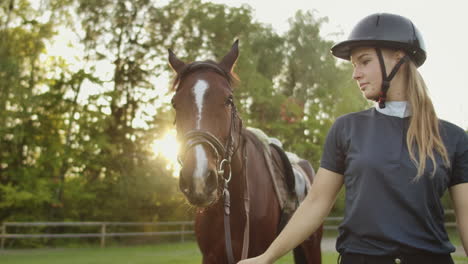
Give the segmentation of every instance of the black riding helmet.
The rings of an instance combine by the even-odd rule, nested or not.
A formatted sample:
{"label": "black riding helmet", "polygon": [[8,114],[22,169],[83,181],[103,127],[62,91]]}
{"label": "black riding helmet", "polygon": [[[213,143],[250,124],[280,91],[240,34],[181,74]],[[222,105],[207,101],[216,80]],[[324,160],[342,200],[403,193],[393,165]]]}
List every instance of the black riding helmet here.
{"label": "black riding helmet", "polygon": [[[419,31],[409,19],[398,15],[385,13],[376,13],[368,16],[359,21],[352,31],[347,40],[335,44],[331,49],[332,54],[340,59],[350,60],[352,48],[366,46],[375,47],[378,55],[382,71],[383,79],[381,95],[378,100],[381,108],[385,107],[386,94],[390,82],[400,67],[407,59],[411,59],[418,67],[422,65],[426,59],[426,51],[423,39]],[[380,48],[399,49],[403,50],[406,54],[395,67],[392,71],[389,76],[386,76],[386,72]]]}

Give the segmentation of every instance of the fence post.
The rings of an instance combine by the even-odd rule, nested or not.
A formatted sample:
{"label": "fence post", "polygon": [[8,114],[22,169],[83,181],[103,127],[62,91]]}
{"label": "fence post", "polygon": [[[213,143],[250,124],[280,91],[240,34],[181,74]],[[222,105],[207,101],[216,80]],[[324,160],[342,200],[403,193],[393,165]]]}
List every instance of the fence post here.
{"label": "fence post", "polygon": [[181,237],[181,242],[182,242],[186,241],[184,239],[185,223],[182,223],[182,227],[181,230],[182,228]]}
{"label": "fence post", "polygon": [[105,246],[106,230],[106,223],[102,223],[101,228],[101,248],[104,248]]}
{"label": "fence post", "polygon": [[4,223],[2,223],[2,231],[1,235],[2,233],[1,244],[1,249],[3,250],[4,248],[6,236],[6,224]]}

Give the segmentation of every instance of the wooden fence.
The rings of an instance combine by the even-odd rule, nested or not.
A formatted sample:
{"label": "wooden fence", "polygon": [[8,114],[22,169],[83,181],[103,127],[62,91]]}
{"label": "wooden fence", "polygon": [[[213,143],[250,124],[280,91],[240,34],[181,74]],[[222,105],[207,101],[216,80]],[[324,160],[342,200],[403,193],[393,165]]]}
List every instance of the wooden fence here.
{"label": "wooden fence", "polygon": [[[181,241],[184,241],[186,235],[195,234],[192,228],[193,224],[193,221],[177,221],[173,222],[159,222],[155,223],[151,222],[4,222],[1,227],[0,242],[0,248],[4,250],[6,239],[42,238],[100,238],[100,243],[101,247],[105,247],[107,237],[119,237],[142,236],[180,236]],[[12,234],[8,233],[8,227],[35,227],[67,226],[76,226],[80,227],[89,226],[94,226],[99,227],[100,232],[96,233],[64,233],[56,234],[58,233],[50,234]],[[179,227],[174,231],[142,232],[107,232],[109,226],[155,226],[159,227],[166,226],[172,226]]]}
{"label": "wooden fence", "polygon": [[[194,234],[193,227],[194,221],[175,221],[173,222],[89,222],[5,222],[1,224],[0,245],[0,249],[4,249],[5,245],[6,239],[42,238],[88,238],[92,237],[96,238],[100,238],[100,247],[105,247],[107,237],[119,237],[142,236],[179,236],[182,242],[185,240],[185,236]],[[35,227],[67,226],[76,226],[80,227],[89,226],[94,226],[99,227],[100,232],[96,233],[81,233],[27,234],[18,234],[8,233],[8,227]],[[107,232],[109,226],[132,226],[179,227],[175,230],[171,231],[145,232]],[[324,230],[337,230],[340,222],[342,221],[343,217],[327,217],[325,221]],[[446,227],[455,227],[457,223],[451,222],[446,222]],[[446,215],[453,215],[455,211],[451,210],[446,210]]]}

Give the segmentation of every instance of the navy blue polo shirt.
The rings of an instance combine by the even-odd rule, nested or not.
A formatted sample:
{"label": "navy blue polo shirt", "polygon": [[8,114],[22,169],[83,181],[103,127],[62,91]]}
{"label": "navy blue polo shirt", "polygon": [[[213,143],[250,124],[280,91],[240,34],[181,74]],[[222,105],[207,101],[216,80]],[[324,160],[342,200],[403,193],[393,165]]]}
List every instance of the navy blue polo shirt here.
{"label": "navy blue polo shirt", "polygon": [[385,115],[372,108],[364,111],[345,115],[337,119],[328,133],[321,162],[321,167],[344,175],[345,195],[345,217],[339,228],[339,236],[337,240],[336,249],[341,253],[356,253],[374,255],[390,255],[424,253],[449,253],[455,250],[454,246],[450,243],[444,225],[444,211],[440,199],[448,187],[461,183],[468,182],[468,136],[460,127],[445,121],[440,121],[440,132],[449,155],[451,167],[445,166],[441,157],[436,153],[437,170],[432,178],[433,164],[428,157],[424,174],[418,181],[414,180],[418,170],[410,159],[406,142],[406,135],[409,123],[409,117],[403,118]]}

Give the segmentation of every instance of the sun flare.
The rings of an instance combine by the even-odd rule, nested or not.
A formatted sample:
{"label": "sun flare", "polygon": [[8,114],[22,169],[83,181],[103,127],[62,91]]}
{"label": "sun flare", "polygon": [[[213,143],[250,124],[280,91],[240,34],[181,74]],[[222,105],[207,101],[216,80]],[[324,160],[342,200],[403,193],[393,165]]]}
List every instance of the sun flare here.
{"label": "sun flare", "polygon": [[179,142],[177,140],[175,128],[168,131],[164,136],[154,141],[152,145],[152,149],[156,156],[162,157],[167,161],[166,170],[172,170],[174,176],[177,177],[181,168],[178,162],[177,157],[180,146]]}

